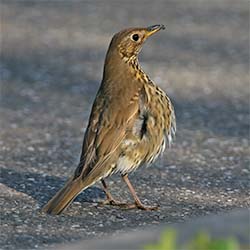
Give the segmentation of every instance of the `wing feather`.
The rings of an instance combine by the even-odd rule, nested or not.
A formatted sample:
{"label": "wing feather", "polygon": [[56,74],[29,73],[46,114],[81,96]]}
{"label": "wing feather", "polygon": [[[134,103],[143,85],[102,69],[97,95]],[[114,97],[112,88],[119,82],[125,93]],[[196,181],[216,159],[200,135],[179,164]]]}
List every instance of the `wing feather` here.
{"label": "wing feather", "polygon": [[80,162],[75,172],[75,179],[81,175],[84,179],[88,175],[93,175],[92,179],[96,176],[100,176],[106,172],[106,168],[110,167],[109,164],[110,160],[116,155],[115,152],[120,145],[126,134],[126,130],[131,126],[138,113],[139,105],[134,97],[133,102],[127,102],[125,107],[123,106],[117,106],[116,102],[107,101],[100,95],[98,95],[93,105],[88,125],[83,142],[82,151]]}

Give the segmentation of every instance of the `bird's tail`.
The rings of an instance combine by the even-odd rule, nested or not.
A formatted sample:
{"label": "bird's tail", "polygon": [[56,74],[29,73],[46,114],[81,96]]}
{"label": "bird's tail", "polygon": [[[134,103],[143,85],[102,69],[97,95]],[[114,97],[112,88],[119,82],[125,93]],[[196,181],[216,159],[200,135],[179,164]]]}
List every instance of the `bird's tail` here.
{"label": "bird's tail", "polygon": [[90,183],[88,179],[88,177],[86,181],[84,181],[79,177],[75,179],[72,178],[56,193],[54,197],[52,197],[49,201],[42,209],[42,211],[48,213],[48,214],[57,215],[64,211],[63,210],[67,208],[76,197],[79,193],[88,187],[94,182]]}

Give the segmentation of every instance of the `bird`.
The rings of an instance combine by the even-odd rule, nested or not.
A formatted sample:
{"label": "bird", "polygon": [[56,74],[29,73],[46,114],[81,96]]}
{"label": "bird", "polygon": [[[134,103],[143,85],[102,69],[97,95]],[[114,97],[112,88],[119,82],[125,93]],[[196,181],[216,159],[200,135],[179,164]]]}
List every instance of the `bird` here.
{"label": "bird", "polygon": [[[147,206],[142,203],[127,175],[142,165],[147,165],[153,162],[164,150],[166,144],[171,145],[176,132],[176,122],[174,108],[170,99],[164,91],[153,82],[140,66],[138,59],[138,55],[145,41],[154,34],[166,28],[161,23],[147,27],[135,28],[127,28],[115,34],[111,41],[105,58],[103,76],[100,86],[93,104],[82,145],[82,151],[78,165],[73,174],[66,183],[49,201],[42,209],[43,212],[54,215],[62,213],[82,191],[95,184],[96,182],[101,181],[107,199],[102,203],[129,209],[154,210],[159,208],[159,206]],[[134,200],[132,203],[116,201],[112,196],[106,183],[106,178],[115,173],[119,173],[126,184]]]}

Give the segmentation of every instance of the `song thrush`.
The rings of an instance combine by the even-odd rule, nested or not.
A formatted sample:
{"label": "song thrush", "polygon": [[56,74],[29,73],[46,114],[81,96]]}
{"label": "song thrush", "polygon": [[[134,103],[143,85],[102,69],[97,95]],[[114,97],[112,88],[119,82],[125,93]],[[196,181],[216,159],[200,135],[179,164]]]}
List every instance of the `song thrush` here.
{"label": "song thrush", "polygon": [[[147,207],[142,204],[128,178],[128,173],[137,169],[139,166],[153,162],[160,153],[164,150],[166,142],[171,143],[172,137],[175,133],[176,129],[174,109],[168,96],[158,87],[153,82],[144,72],[141,68],[138,61],[138,54],[145,40],[156,32],[166,28],[162,25],[155,25],[145,28],[130,28],[122,31],[114,35],[110,44],[106,57],[104,66],[103,79],[94,102],[83,142],[81,158],[78,166],[73,175],[64,186],[44,207],[43,211],[52,214],[60,214],[74,199],[78,194],[101,179],[109,204],[130,208],[135,207],[145,210],[151,210],[157,207]],[[115,200],[110,193],[104,180],[107,177],[116,172],[119,172],[126,183],[134,199],[134,204],[119,203]]]}

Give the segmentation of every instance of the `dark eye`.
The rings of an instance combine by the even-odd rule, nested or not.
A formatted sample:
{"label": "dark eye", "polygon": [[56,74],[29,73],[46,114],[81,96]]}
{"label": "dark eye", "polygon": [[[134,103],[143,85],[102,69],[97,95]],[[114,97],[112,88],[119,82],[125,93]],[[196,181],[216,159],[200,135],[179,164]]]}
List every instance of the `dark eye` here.
{"label": "dark eye", "polygon": [[139,35],[138,34],[134,34],[132,37],[132,38],[134,41],[138,41],[139,37]]}

